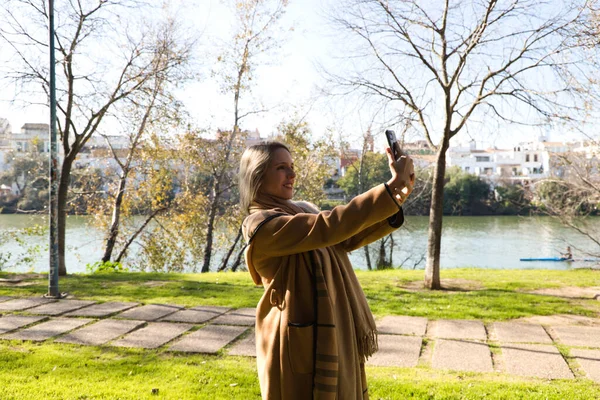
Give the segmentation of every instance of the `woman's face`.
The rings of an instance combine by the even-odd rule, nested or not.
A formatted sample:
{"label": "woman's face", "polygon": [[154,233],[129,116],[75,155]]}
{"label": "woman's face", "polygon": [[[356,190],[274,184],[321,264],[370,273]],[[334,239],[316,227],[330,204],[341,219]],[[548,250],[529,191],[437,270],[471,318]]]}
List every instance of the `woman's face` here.
{"label": "woman's face", "polygon": [[295,179],[294,164],[290,153],[286,149],[280,148],[274,152],[271,162],[266,171],[260,188],[260,192],[288,200],[293,197],[293,187]]}

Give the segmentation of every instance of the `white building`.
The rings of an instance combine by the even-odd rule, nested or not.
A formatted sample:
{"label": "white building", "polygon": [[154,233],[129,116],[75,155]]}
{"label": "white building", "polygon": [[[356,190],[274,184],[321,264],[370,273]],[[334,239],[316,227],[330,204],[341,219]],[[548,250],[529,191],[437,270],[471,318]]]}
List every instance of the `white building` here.
{"label": "white building", "polygon": [[[26,154],[37,153],[49,153],[49,125],[41,123],[27,123],[22,126],[20,132],[13,132],[10,124],[7,119],[0,118],[0,173],[9,169],[9,157],[18,157]],[[19,194],[18,186],[15,181],[10,188],[13,194]],[[3,190],[5,196],[8,191],[6,186]]]}
{"label": "white building", "polygon": [[551,159],[554,154],[570,151],[571,145],[558,142],[547,142],[542,139],[534,142],[522,142],[510,149],[488,149],[484,150],[476,149],[475,141],[471,141],[468,145],[461,145],[448,148],[447,166],[458,166],[464,171],[487,180],[493,185],[500,182],[526,184],[532,181],[548,177],[550,173]]}

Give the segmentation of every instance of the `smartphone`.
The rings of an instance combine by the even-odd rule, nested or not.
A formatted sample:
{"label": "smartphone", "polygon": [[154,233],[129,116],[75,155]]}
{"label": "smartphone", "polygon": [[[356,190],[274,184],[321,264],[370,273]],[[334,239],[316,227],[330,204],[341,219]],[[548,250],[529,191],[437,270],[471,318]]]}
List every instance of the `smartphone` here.
{"label": "smartphone", "polygon": [[401,153],[399,144],[397,143],[397,139],[394,131],[392,130],[386,130],[385,133],[388,143],[389,146],[392,151],[394,158],[395,162],[396,161],[401,157]]}

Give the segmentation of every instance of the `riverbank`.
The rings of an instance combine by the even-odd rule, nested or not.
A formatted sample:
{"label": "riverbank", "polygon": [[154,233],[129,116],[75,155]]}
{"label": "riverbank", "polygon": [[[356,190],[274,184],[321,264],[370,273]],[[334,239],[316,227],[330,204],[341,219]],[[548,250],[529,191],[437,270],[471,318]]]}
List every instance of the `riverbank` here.
{"label": "riverbank", "polygon": [[[598,244],[561,225],[549,217],[445,217],[440,264],[444,270],[465,267],[492,269],[545,269],[568,270],[578,268],[588,268],[599,263],[581,262],[519,262],[520,258],[535,257],[555,257],[564,252],[568,244],[572,245],[574,258],[584,258],[598,251]],[[68,245],[65,254],[68,273],[86,273],[86,264],[93,264],[100,260],[104,252],[104,233],[95,228],[88,217],[72,217],[68,218],[66,237]],[[404,269],[423,269],[427,250],[428,217],[409,217],[403,227],[394,232],[394,243],[393,264]],[[25,237],[27,247],[40,250],[34,257],[16,267],[12,266],[17,260],[33,256],[14,241],[0,244],[0,254],[12,253],[12,258],[2,267],[0,258],[0,270],[16,272],[44,272],[48,270],[47,235]],[[0,237],[3,230],[22,230],[32,226],[46,224],[40,216],[28,216],[0,215]],[[134,245],[123,265],[133,271],[148,267],[139,256],[139,248]],[[362,249],[348,254],[355,269],[367,269],[367,263]],[[219,266],[224,249],[214,248],[212,268]],[[194,272],[193,268],[201,268],[201,260],[188,259],[188,266],[184,272]],[[378,249],[375,244],[371,249],[371,258],[375,260]],[[600,232],[600,218],[593,218],[594,225]]]}
{"label": "riverbank", "polygon": [[[50,339],[43,342],[0,340],[0,361],[5,367],[0,370],[0,396],[4,399],[22,399],[36,397],[51,399],[77,398],[82,399],[145,398],[178,399],[183,398],[248,399],[260,396],[253,357],[231,356],[227,346],[213,355],[172,352],[167,345],[155,349],[123,348],[110,345],[86,346],[59,343],[59,339]],[[557,271],[455,269],[442,271],[443,290],[433,292],[422,288],[423,271],[356,271],[378,322],[393,315],[416,319],[424,317],[432,324],[455,320],[476,321],[487,329],[505,321],[530,322],[547,327],[567,319],[585,327],[600,323],[600,301],[594,298],[596,292],[600,294],[600,271],[590,270]],[[589,378],[566,347],[558,343],[552,346],[560,351],[556,356],[568,364],[574,375],[567,379],[531,378],[510,374],[497,356],[504,351],[489,334],[488,344],[494,363],[493,372],[465,372],[436,367],[436,358],[427,353],[438,340],[423,336],[423,347],[418,364],[409,368],[368,365],[371,399],[477,399],[481,398],[566,399],[594,399],[600,397],[600,385]],[[263,289],[253,285],[247,273],[180,274],[127,273],[66,276],[60,280],[60,290],[69,293],[72,299],[102,302],[133,302],[143,304],[173,304],[179,307],[218,306],[237,308],[253,308],[261,295]],[[47,276],[40,274],[31,275],[0,273],[0,297],[21,298],[39,296],[47,291]],[[201,331],[204,327],[194,326],[186,337]],[[26,310],[10,315],[29,315]],[[252,333],[245,332],[240,341]]]}

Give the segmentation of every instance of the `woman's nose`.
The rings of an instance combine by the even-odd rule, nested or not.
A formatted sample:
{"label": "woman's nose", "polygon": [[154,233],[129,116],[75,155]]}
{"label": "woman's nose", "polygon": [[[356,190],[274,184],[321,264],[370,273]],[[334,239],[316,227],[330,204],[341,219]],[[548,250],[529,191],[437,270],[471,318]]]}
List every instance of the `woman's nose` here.
{"label": "woman's nose", "polygon": [[288,178],[295,178],[296,175],[294,170],[292,169],[288,169],[288,173],[287,174]]}

